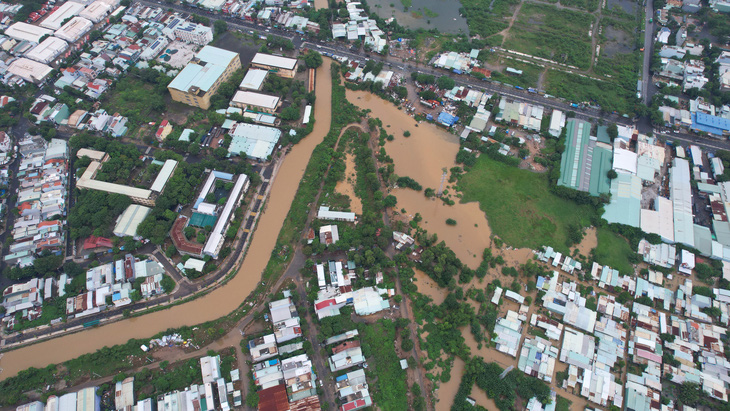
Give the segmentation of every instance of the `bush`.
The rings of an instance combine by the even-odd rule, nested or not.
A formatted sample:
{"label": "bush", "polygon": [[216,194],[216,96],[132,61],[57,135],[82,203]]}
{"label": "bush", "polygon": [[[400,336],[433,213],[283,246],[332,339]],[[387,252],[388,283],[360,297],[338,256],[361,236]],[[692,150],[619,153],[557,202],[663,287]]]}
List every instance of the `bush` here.
{"label": "bush", "polygon": [[446,220],[446,224],[451,226],[455,226],[457,223],[457,221],[451,218],[449,218]]}

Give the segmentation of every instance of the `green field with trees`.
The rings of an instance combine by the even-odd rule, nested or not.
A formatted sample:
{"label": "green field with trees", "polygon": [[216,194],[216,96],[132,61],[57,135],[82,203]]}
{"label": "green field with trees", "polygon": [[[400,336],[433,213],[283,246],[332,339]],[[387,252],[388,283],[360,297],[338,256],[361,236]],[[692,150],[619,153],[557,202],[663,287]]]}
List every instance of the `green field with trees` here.
{"label": "green field with trees", "polygon": [[595,215],[595,209],[588,205],[580,205],[557,196],[551,192],[546,175],[534,173],[493,160],[485,156],[481,156],[466,174],[461,177],[458,185],[463,194],[462,202],[478,201],[481,209],[485,212],[494,235],[498,236],[511,246],[537,249],[543,246],[552,246],[560,249],[564,248],[569,234],[569,226],[584,227],[590,225],[591,217]]}
{"label": "green field with trees", "polygon": [[509,32],[504,44],[505,48],[552,60],[557,62],[575,66],[582,69],[590,68],[591,50],[591,40],[587,33],[595,19],[591,14],[565,9],[558,9],[554,6],[542,4],[526,3],[521,6],[519,15]]}
{"label": "green field with trees", "polygon": [[497,33],[507,28],[508,24],[506,18],[512,15],[514,8],[521,2],[518,0],[495,0],[490,2],[488,6],[486,2],[479,0],[461,0],[462,8],[459,9],[460,14],[465,16],[471,35],[477,34],[483,37],[487,37]]}
{"label": "green field with trees", "polygon": [[537,86],[540,74],[544,69],[536,65],[525,63],[510,59],[503,59],[502,62],[505,66],[520,70],[524,73],[520,75],[516,75],[504,72],[494,71],[492,73],[492,80],[525,88],[533,87]]}

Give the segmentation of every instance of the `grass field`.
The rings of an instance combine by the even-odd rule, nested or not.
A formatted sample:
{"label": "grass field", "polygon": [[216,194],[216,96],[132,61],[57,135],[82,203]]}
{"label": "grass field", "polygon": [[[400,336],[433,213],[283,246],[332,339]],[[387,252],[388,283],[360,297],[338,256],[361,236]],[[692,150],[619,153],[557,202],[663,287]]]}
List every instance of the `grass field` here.
{"label": "grass field", "polygon": [[589,12],[595,12],[599,4],[599,0],[560,0],[560,4],[564,6],[569,7],[585,10]]}
{"label": "grass field", "polygon": [[481,156],[474,167],[460,179],[459,186],[463,194],[463,202],[478,201],[481,209],[485,212],[493,233],[511,246],[537,249],[544,245],[551,246],[563,251],[566,249],[566,229],[569,224],[589,225],[591,216],[596,213],[590,206],[579,206],[572,202],[558,197],[550,192],[546,176],[517,168],[492,160],[485,156]]}
{"label": "grass field", "polygon": [[590,67],[591,51],[591,40],[588,34],[591,25],[595,20],[594,16],[586,13],[565,9],[559,9],[554,6],[545,4],[525,3],[521,8],[516,21],[510,30],[504,45],[506,48],[586,69]]}
{"label": "grass field", "polygon": [[577,75],[551,69],[549,69],[546,75],[543,87],[548,94],[562,97],[573,102],[587,102],[596,103],[602,107],[604,111],[610,112],[617,111],[622,114],[632,112],[635,99],[634,93],[613,83],[595,80]]}
{"label": "grass field", "polygon": [[627,241],[610,230],[603,228],[599,228],[596,234],[598,243],[595,254],[596,262],[602,265],[607,265],[618,270],[622,274],[629,274],[633,273],[633,268],[629,260],[629,256],[636,254]]}
{"label": "grass field", "polygon": [[531,87],[536,87],[541,72],[544,68],[534,65],[520,62],[515,60],[505,58],[501,61],[505,65],[523,71],[522,75],[518,76],[510,74],[498,72],[492,72],[492,78],[493,80],[526,88]]}

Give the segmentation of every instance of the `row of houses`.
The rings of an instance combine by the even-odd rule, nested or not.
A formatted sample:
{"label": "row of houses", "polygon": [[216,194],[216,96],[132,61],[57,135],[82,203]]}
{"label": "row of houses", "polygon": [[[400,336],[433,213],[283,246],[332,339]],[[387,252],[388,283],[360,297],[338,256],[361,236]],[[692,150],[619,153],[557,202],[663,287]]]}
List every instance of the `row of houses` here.
{"label": "row of houses", "polygon": [[493,340],[497,350],[517,359],[517,368],[526,374],[552,384],[558,361],[567,364],[565,379],[561,384],[566,388],[596,404],[606,407],[615,406],[621,408],[623,404],[623,387],[620,379],[615,376],[612,371],[618,361],[623,361],[627,342],[627,332],[621,319],[608,315],[598,316],[596,311],[587,306],[587,298],[581,295],[578,285],[574,282],[562,279],[556,270],[548,277],[538,276],[537,289],[543,293],[542,306],[550,315],[535,313],[529,319],[529,326],[537,331],[523,338],[523,329],[527,324],[529,308],[520,294],[497,287],[491,300],[493,304],[499,305],[503,297],[518,304],[519,311],[508,310],[505,316],[496,321]]}
{"label": "row of houses", "polygon": [[11,230],[12,242],[3,258],[7,264],[23,267],[32,265],[36,255],[42,252],[62,253],[65,245],[65,236],[63,228],[63,220],[66,214],[68,162],[68,148],[66,140],[53,139],[48,143],[41,139],[27,136],[18,143],[21,159],[17,175],[19,185],[16,202],[18,215]]}
{"label": "row of houses", "polygon": [[288,292],[285,292],[285,299],[270,302],[269,307],[274,333],[251,339],[248,344],[253,363],[252,370],[255,385],[259,388],[259,410],[283,411],[292,409],[301,410],[311,410],[321,408],[317,394],[317,377],[311,361],[303,351],[302,332],[296,307]]}
{"label": "row of houses", "polygon": [[[114,409],[122,411],[181,411],[188,410],[211,411],[218,410],[227,411],[242,405],[242,396],[241,391],[234,388],[234,383],[240,382],[240,374],[238,369],[231,370],[229,381],[222,375],[220,355],[200,357],[200,368],[202,379],[202,384],[194,384],[181,390],[160,394],[156,399],[150,398],[139,398],[135,403],[134,377],[129,377],[115,383],[110,394],[114,402]],[[101,411],[101,399],[99,387],[94,386],[60,396],[52,395],[47,398],[46,402],[36,401],[18,406],[16,411],[66,411],[70,410],[85,411]]]}

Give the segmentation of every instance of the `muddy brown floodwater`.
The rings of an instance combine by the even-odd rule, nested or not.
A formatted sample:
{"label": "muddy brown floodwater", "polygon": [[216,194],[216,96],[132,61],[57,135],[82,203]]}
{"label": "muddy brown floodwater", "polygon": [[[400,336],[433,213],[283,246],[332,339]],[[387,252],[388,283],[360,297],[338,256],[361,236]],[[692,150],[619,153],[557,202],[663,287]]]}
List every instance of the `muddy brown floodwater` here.
{"label": "muddy brown floodwater", "polygon": [[346,163],[345,179],[336,183],[335,192],[346,195],[350,198],[350,210],[356,214],[362,215],[362,203],[360,198],[356,194],[354,190],[354,184],[356,180],[355,170],[354,155],[350,154],[346,154],[345,164]]}
{"label": "muddy brown floodwater", "polygon": [[[432,124],[422,123],[416,127],[417,122],[411,117],[391,104],[368,92],[347,90],[347,99],[358,107],[371,110],[371,116],[381,120],[386,131],[394,136],[394,141],[386,143],[385,149],[394,162],[396,175],[412,177],[425,188],[439,189],[444,168],[449,169],[456,166],[455,160],[459,147],[459,138]],[[437,199],[429,200],[424,197],[423,193],[408,189],[396,189],[390,192],[398,198],[397,210],[404,208],[408,216],[412,217],[418,212],[423,218],[421,225],[430,233],[434,233],[450,247],[461,261],[473,269],[481,262],[483,250],[490,246],[490,238],[491,232],[485,215],[479,208],[478,203],[458,203],[459,198],[452,197],[457,203],[451,207]],[[457,226],[450,226],[445,223],[450,218],[457,221]],[[410,138],[402,136],[405,131],[411,132]]]}
{"label": "muddy brown floodwater", "polygon": [[266,208],[262,215],[246,256],[237,274],[227,284],[196,300],[161,311],[135,318],[119,321],[108,325],[49,340],[23,348],[7,352],[0,359],[0,380],[8,378],[29,367],[42,367],[52,363],[59,363],[102,348],[122,343],[131,338],[145,338],[170,328],[197,324],[224,316],[238,307],[257,285],[268,260],[313,150],[322,141],[329,130],[331,119],[331,88],[330,61],[326,60],[318,70],[315,107],[316,121],[312,134],[296,145],[286,157],[275,179]]}

